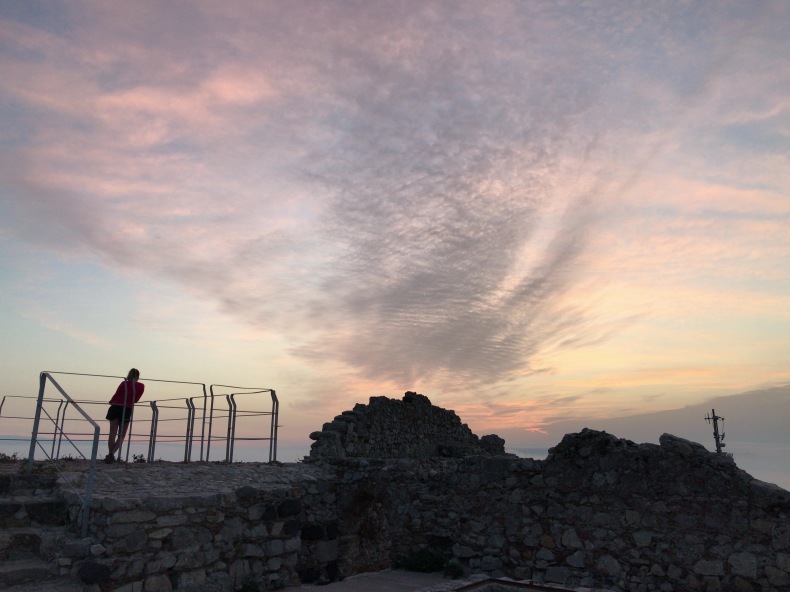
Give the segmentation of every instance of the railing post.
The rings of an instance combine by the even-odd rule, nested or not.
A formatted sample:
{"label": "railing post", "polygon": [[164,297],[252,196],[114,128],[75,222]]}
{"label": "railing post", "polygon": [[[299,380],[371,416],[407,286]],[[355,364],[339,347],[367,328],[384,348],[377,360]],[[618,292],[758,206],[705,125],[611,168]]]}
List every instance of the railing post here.
{"label": "railing post", "polygon": [[229,462],[233,461],[234,450],[235,446],[235,431],[236,427],[237,407],[235,401],[235,393],[231,393],[229,396],[229,400],[232,406],[232,425],[230,443],[230,458]]}
{"label": "railing post", "polygon": [[213,383],[210,387],[210,398],[211,400],[209,418],[209,425],[207,447],[206,457],[206,461],[209,461],[211,443],[212,441],[213,414],[214,412],[214,398]]}
{"label": "railing post", "polygon": [[[66,413],[68,409],[69,405],[69,401],[61,401],[61,405],[63,409],[62,416],[60,413],[60,405],[59,407],[57,417],[59,418],[56,423],[56,427],[58,432],[58,438],[57,453],[58,454],[53,454],[53,458],[60,459],[61,446],[64,433],[64,429]],[[53,446],[54,444],[54,434],[53,436]],[[54,447],[52,452],[54,453]],[[59,427],[57,422],[59,422]]]}
{"label": "railing post", "polygon": [[269,462],[276,461],[277,457],[277,442],[279,402],[274,389],[271,390],[272,406],[272,417],[270,431],[270,439]]}
{"label": "railing post", "polygon": [[230,462],[231,455],[232,421],[231,404],[232,406],[230,395],[225,395],[228,406],[228,424],[227,428],[226,449],[226,457],[225,461]]}
{"label": "railing post", "polygon": [[187,420],[189,421],[188,431],[189,435],[188,440],[188,455],[187,462],[191,462],[191,456],[193,444],[194,436],[194,426],[196,418],[196,408],[194,404],[193,397],[188,399],[188,403],[191,411],[191,418]]}
{"label": "railing post", "polygon": [[158,408],[155,400],[150,402],[150,405],[152,409],[152,418],[149,438],[148,463],[153,462],[155,450],[158,426]]}
{"label": "railing post", "polygon": [[39,425],[46,380],[46,373],[42,372],[40,375],[40,386],[33,426],[26,470],[27,473],[31,473],[34,459],[35,449],[37,442]]}
{"label": "railing post", "polygon": [[83,505],[82,520],[81,529],[82,537],[86,537],[88,533],[90,511],[95,473],[95,469],[98,451],[100,432],[98,425],[95,425],[91,458],[86,487],[86,492]]}
{"label": "railing post", "polygon": [[206,387],[205,383],[202,384],[203,390],[203,404],[201,424],[201,434],[200,461],[203,461],[204,441],[206,422],[207,398]]}
{"label": "railing post", "polygon": [[186,427],[185,441],[184,462],[187,463],[189,462],[189,458],[191,443],[191,433],[193,425],[194,419],[194,406],[190,398],[185,400],[188,408],[187,429]]}
{"label": "railing post", "polygon": [[[58,429],[61,415],[61,411],[63,407],[64,402],[62,399],[58,404],[55,421],[53,423],[52,444],[50,452],[50,458],[54,459],[57,458],[55,455],[56,444],[58,440]],[[58,454],[59,452],[59,446],[58,448]]]}

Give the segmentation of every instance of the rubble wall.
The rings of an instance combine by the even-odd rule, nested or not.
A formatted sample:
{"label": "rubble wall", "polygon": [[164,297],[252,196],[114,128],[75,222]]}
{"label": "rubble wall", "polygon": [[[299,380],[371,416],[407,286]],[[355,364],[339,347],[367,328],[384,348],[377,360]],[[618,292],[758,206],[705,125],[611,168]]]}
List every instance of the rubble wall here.
{"label": "rubble wall", "polygon": [[475,457],[391,462],[344,458],[330,463],[342,488],[339,505],[356,514],[356,522],[340,521],[341,567],[352,573],[382,567],[381,559],[366,549],[386,550],[391,559],[407,556],[419,548],[429,549],[467,572],[479,572],[566,586],[642,591],[733,590],[776,591],[790,590],[790,492],[753,479],[728,460],[705,450],[702,446],[666,434],[659,445],[637,445],[602,432],[588,430],[567,436],[545,461],[504,457]]}
{"label": "rubble wall", "polygon": [[[439,558],[457,574],[485,573],[565,586],[641,591],[732,590],[778,592],[790,589],[790,492],[752,478],[727,458],[710,452],[700,445],[666,434],[658,444],[636,444],[593,429],[566,436],[543,461],[498,454],[465,435],[468,428],[444,412],[440,432],[452,434],[448,442],[438,441],[419,421],[412,432],[401,420],[416,408],[432,414],[421,399],[399,406],[380,400],[355,413],[352,430],[315,438],[321,451],[300,464],[267,467],[267,473],[245,485],[218,492],[201,491],[197,483],[194,495],[128,499],[97,498],[92,506],[91,537],[69,566],[104,570],[113,590],[142,583],[146,592],[214,585],[237,590],[253,581],[267,589],[310,582],[326,582],[355,574],[388,568],[422,551]],[[397,449],[396,440],[406,434],[414,441]],[[391,458],[396,450],[409,452],[411,457]],[[234,465],[223,465],[211,470],[234,471]],[[333,457],[327,452],[339,446],[344,452]],[[476,453],[458,455],[464,448]]]}
{"label": "rubble wall", "polygon": [[325,423],[321,431],[311,433],[310,437],[313,441],[308,460],[329,458],[423,459],[441,457],[462,457],[475,454],[488,455],[505,455],[504,440],[495,435],[489,435],[479,438],[453,411],[434,406],[426,396],[412,392],[406,392],[402,400],[392,399],[382,396],[370,398],[369,404],[357,404],[353,409],[335,417],[333,421]]}

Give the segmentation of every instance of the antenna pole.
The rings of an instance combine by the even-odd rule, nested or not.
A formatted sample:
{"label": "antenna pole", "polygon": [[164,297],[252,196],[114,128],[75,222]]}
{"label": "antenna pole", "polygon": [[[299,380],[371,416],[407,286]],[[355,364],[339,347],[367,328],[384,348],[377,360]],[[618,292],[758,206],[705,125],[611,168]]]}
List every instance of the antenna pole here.
{"label": "antenna pole", "polygon": [[719,432],[718,421],[720,420],[724,421],[724,418],[716,415],[715,410],[716,409],[712,409],[710,415],[706,415],[705,419],[708,423],[712,422],[714,429],[713,435],[715,440],[717,454],[723,454],[721,449],[726,446],[723,441],[725,437],[725,433],[723,431],[720,436]]}

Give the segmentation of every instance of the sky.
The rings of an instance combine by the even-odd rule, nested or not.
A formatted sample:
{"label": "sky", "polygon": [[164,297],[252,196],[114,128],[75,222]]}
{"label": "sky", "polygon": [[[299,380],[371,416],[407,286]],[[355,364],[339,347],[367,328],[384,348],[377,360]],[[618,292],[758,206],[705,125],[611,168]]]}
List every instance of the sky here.
{"label": "sky", "polygon": [[[149,378],[277,389],[283,446],[307,450],[310,432],[368,397],[416,391],[456,413],[477,433],[506,433],[511,448],[547,447],[558,443],[567,427],[602,426],[613,418],[643,416],[768,391],[790,418],[790,150],[790,3],[778,1],[620,2],[425,1],[341,2],[57,2],[0,0],[0,372],[3,395],[36,395],[41,370],[124,376],[133,365]],[[65,386],[97,402],[110,398],[115,383]],[[674,427],[668,419],[634,432],[651,442]],[[710,428],[700,416],[697,440],[711,448]],[[771,444],[790,453],[790,434]],[[743,441],[763,445],[757,427]],[[157,384],[145,396],[172,395]],[[771,474],[790,475],[787,461]]]}

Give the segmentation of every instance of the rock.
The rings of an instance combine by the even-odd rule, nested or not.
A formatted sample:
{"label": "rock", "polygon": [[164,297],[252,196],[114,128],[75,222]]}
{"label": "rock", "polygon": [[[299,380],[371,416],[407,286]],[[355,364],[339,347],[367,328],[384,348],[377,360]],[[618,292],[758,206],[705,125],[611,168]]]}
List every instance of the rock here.
{"label": "rock", "polygon": [[79,567],[78,576],[85,584],[98,584],[109,581],[111,573],[111,567],[93,560],[87,560]]}
{"label": "rock", "polygon": [[731,567],[734,574],[745,577],[746,578],[755,579],[757,574],[757,558],[753,553],[746,552],[745,552],[731,554],[728,559],[728,562]]}
{"label": "rock", "polygon": [[149,575],[145,580],[144,588],[145,592],[168,592],[172,591],[172,585],[170,579],[164,574]]}
{"label": "rock", "polygon": [[560,584],[564,584],[571,578],[571,571],[567,567],[557,566],[551,566],[546,570],[545,577],[546,582]]}
{"label": "rock", "polygon": [[575,529],[571,528],[566,530],[563,534],[561,540],[561,544],[565,547],[578,549],[583,548],[583,544],[579,538],[577,533]]}
{"label": "rock", "polygon": [[580,550],[575,552],[566,559],[566,562],[571,566],[577,568],[581,568],[585,567],[586,561],[586,553]]}
{"label": "rock", "polygon": [[179,576],[179,589],[188,589],[191,587],[203,586],[206,582],[206,572],[202,569],[191,570],[193,571],[182,572]]}
{"label": "rock", "polygon": [[639,531],[632,534],[635,545],[639,548],[650,546],[653,538],[653,533],[648,531]]}
{"label": "rock", "polygon": [[724,576],[724,566],[722,562],[718,560],[699,560],[694,566],[693,570],[695,574],[706,576]]}
{"label": "rock", "polygon": [[622,570],[620,563],[615,558],[610,555],[605,555],[596,562],[597,569],[609,577],[615,579],[619,577]]}
{"label": "rock", "polygon": [[765,573],[768,580],[771,585],[781,589],[786,589],[790,588],[790,574],[772,566],[765,566]]}

